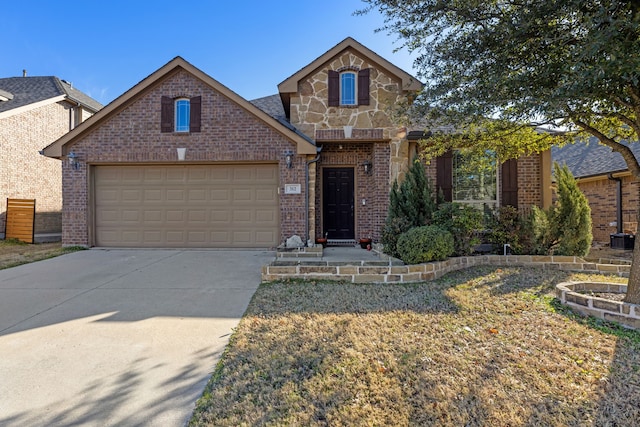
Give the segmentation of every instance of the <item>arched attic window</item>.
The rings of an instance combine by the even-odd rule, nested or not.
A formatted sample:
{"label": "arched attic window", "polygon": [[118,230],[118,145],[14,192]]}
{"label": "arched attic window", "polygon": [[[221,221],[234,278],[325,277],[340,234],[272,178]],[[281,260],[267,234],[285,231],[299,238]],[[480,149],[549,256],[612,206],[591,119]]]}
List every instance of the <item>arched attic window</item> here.
{"label": "arched attic window", "polygon": [[340,71],[328,70],[328,106],[344,106],[369,105],[369,93],[370,69],[366,68],[358,71],[352,69],[348,69]]}
{"label": "arched attic window", "polygon": [[165,133],[176,132],[201,132],[201,96],[189,98],[184,97],[174,98],[162,96],[161,101],[161,132]]}

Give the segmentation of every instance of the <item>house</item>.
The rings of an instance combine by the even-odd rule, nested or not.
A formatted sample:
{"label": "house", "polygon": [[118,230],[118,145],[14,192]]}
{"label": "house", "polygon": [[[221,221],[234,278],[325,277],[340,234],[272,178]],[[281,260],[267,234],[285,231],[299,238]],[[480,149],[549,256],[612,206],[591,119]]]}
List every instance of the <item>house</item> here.
{"label": "house", "polygon": [[[638,226],[637,221],[637,214],[640,207],[639,183],[630,173],[624,160],[620,154],[603,145],[598,143],[596,138],[592,138],[587,142],[578,142],[560,147],[552,147],[551,153],[554,162],[561,164],[566,164],[576,179],[579,187],[587,198],[591,209],[593,242],[604,245],[611,244],[611,234],[636,234]],[[640,144],[636,143],[628,144],[636,158],[640,158]]]}
{"label": "house", "polygon": [[[278,84],[278,95],[247,101],[180,57],[173,59],[104,108],[91,121],[84,123],[43,150],[47,156],[63,160],[63,244],[70,245],[133,247],[276,247],[295,234],[304,240],[325,235],[335,244],[350,244],[360,237],[378,238],[386,216],[390,184],[405,172],[416,146],[406,129],[393,124],[388,107],[422,89],[420,81],[349,37]],[[539,155],[514,162],[506,172],[496,166],[494,177],[497,203],[502,196],[497,192],[505,173],[515,175],[506,190],[519,207],[544,204],[546,163]],[[440,161],[428,170],[434,179],[456,165]]]}
{"label": "house", "polygon": [[60,233],[62,204],[61,173],[60,162],[43,156],[38,152],[46,145],[50,144],[96,112],[103,106],[99,103],[75,88],[70,83],[55,77],[26,77],[26,72],[24,77],[0,78],[0,238],[4,238],[7,198],[28,199],[36,199],[35,233]]}

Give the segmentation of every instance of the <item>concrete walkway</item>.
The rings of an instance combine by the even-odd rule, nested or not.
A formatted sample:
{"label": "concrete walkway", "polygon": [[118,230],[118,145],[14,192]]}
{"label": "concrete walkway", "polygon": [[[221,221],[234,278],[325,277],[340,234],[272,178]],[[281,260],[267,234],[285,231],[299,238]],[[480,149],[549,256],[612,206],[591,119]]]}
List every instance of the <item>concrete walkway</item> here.
{"label": "concrete walkway", "polygon": [[262,251],[167,250],[89,250],[0,271],[0,426],[109,426],[182,426],[187,422],[198,398],[260,281],[260,267],[273,259],[274,253]]}

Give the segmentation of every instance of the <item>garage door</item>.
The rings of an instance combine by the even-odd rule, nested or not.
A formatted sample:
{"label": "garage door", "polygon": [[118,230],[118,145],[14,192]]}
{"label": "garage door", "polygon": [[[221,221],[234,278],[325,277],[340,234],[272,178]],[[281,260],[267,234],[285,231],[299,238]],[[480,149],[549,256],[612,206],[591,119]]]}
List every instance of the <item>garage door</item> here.
{"label": "garage door", "polygon": [[278,165],[251,165],[130,166],[98,166],[94,167],[95,217],[95,238],[97,246],[112,247],[233,247],[244,248],[277,246],[279,238],[279,211],[277,191],[278,185]]}

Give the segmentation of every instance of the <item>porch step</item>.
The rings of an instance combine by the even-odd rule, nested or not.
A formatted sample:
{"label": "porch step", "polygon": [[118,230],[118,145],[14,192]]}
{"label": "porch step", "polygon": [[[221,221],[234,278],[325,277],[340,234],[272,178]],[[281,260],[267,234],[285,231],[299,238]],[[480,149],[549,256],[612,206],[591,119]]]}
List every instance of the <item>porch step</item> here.
{"label": "porch step", "polygon": [[351,246],[356,246],[357,243],[356,240],[350,239],[328,239],[327,242],[327,246],[346,246],[344,247]]}

